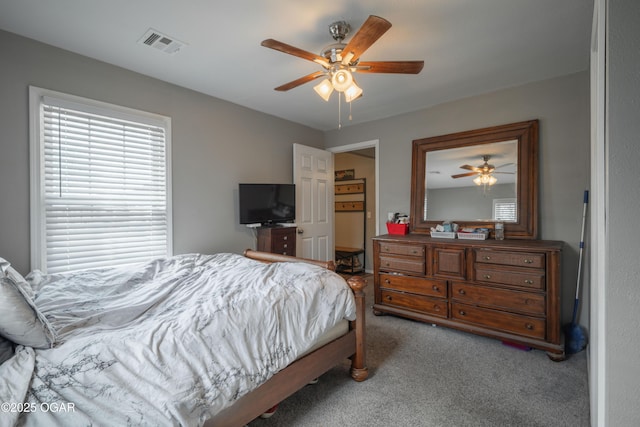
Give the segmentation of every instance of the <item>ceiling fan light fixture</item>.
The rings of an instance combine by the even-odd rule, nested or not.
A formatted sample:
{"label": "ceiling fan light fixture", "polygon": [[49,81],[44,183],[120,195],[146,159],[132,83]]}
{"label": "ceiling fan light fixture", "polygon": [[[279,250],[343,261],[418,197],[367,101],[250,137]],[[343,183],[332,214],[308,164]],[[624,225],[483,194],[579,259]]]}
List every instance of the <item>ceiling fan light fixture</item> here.
{"label": "ceiling fan light fixture", "polygon": [[331,95],[334,89],[331,82],[328,78],[326,78],[323,80],[318,84],[314,86],[314,89],[318,95],[328,102]]}
{"label": "ceiling fan light fixture", "polygon": [[472,181],[478,186],[482,185],[487,185],[491,186],[495,184],[497,180],[493,175],[487,174],[482,174],[478,176]]}
{"label": "ceiling fan light fixture", "polygon": [[[424,61],[374,61],[361,63],[360,59],[363,53],[391,28],[391,23],[385,19],[371,14],[347,44],[343,42],[350,31],[350,25],[345,21],[336,21],[328,27],[335,42],[323,49],[319,55],[273,39],[266,39],[261,42],[262,46],[320,64],[325,70],[317,71],[275,88],[278,91],[286,91],[327,75],[327,79],[314,87],[315,92],[327,102],[334,90],[339,92],[338,116],[341,117],[341,93],[345,93],[345,99],[349,104],[349,120],[351,120],[351,102],[363,95],[363,90],[354,83],[353,72],[380,73],[418,74],[424,66]],[[341,118],[337,127],[341,127]]]}
{"label": "ceiling fan light fixture", "polygon": [[353,77],[351,73],[348,69],[340,69],[334,73],[331,80],[334,89],[339,92],[343,92],[351,86],[353,82]]}

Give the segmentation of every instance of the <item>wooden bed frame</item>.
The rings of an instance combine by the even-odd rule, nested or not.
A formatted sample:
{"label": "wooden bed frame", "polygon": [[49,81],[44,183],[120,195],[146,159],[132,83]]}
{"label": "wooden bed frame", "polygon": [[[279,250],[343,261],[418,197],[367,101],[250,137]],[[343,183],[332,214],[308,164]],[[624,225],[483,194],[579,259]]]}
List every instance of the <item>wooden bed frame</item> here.
{"label": "wooden bed frame", "polygon": [[[357,316],[355,321],[350,322],[349,332],[292,363],[259,387],[236,401],[233,405],[222,411],[205,423],[205,427],[237,427],[245,425],[272,407],[288,397],[330,369],[348,358],[352,359],[350,373],[354,381],[363,381],[369,376],[365,361],[365,302],[364,290],[366,283],[362,277],[354,276],[347,280],[355,296]],[[335,265],[333,261],[326,262],[249,250],[245,250],[244,256],[264,262],[303,262],[321,266],[335,272]]]}

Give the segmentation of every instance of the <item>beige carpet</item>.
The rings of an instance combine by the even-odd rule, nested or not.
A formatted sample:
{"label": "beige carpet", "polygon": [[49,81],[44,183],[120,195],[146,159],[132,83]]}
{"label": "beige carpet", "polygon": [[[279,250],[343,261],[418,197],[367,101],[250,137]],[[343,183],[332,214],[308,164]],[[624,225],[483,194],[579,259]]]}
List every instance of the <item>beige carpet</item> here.
{"label": "beige carpet", "polygon": [[[295,426],[491,426],[589,426],[589,408],[586,351],[574,355],[563,362],[552,362],[543,351],[524,351],[503,345],[500,341],[392,316],[375,316],[367,309],[367,361],[371,376],[365,382],[357,383],[348,376],[348,362],[332,369],[321,377],[318,384],[307,386],[281,403],[275,414],[269,419],[256,419],[249,427]],[[373,285],[367,287],[367,306],[373,303]]]}

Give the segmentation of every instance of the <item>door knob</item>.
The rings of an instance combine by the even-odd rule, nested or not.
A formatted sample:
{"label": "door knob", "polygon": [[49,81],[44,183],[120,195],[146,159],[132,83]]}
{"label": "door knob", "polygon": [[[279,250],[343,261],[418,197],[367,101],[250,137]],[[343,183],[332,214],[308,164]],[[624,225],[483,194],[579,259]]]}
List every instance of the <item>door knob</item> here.
{"label": "door knob", "polygon": [[297,229],[297,234],[303,234],[304,230],[300,228]]}

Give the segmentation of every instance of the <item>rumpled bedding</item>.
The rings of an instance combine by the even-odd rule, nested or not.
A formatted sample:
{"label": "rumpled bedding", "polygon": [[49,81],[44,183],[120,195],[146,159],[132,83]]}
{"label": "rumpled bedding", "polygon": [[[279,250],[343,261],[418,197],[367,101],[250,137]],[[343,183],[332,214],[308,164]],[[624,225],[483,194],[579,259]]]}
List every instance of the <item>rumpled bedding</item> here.
{"label": "rumpled bedding", "polygon": [[339,275],[322,268],[302,263],[262,263],[234,254],[224,253],[212,255],[190,254],[155,260],[134,268],[103,269],[60,275],[31,275],[29,279],[36,292],[35,303],[57,331],[57,343],[53,349],[40,349],[18,346],[15,356],[0,366],[0,401],[16,405],[0,413],[1,425],[42,426],[135,425],[139,426],[198,425],[264,382],[309,349],[320,336],[343,319],[355,319],[355,302],[349,287]]}

